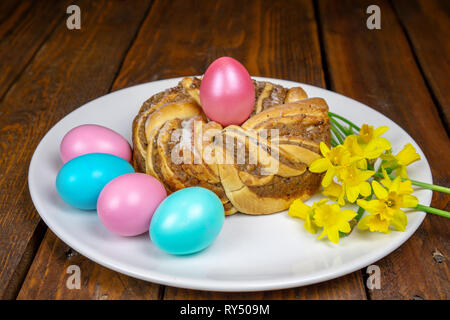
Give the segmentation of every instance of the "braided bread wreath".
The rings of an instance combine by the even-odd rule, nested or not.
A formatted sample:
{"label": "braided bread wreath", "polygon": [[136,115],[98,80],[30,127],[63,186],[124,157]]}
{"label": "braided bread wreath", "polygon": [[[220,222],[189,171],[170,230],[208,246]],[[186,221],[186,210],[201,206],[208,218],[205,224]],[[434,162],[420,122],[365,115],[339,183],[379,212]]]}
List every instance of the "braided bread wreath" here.
{"label": "braided bread wreath", "polygon": [[[201,78],[184,78],[177,86],[156,94],[145,101],[133,122],[133,164],[137,172],[143,172],[155,177],[163,183],[169,193],[191,186],[201,186],[214,192],[222,201],[227,216],[238,212],[252,215],[269,214],[287,209],[292,201],[299,198],[305,200],[318,191],[323,174],[311,173],[308,169],[309,164],[319,157],[319,144],[322,140],[330,147],[330,128],[327,103],[321,98],[308,98],[304,90],[299,87],[289,89],[267,82],[253,81],[255,88],[255,106],[250,118],[240,126],[232,125],[223,128],[220,124],[208,120],[202,110],[200,103],[199,91]],[[244,157],[241,161],[216,161],[220,154],[224,160],[228,156],[236,160],[235,147],[231,148],[225,142],[230,140],[237,142],[233,145],[245,146]],[[278,143],[274,144],[270,138],[271,129],[278,129]],[[174,161],[171,156],[174,152],[186,161]],[[186,144],[186,132],[189,138],[188,147],[179,147]],[[182,134],[173,134],[181,130]]]}

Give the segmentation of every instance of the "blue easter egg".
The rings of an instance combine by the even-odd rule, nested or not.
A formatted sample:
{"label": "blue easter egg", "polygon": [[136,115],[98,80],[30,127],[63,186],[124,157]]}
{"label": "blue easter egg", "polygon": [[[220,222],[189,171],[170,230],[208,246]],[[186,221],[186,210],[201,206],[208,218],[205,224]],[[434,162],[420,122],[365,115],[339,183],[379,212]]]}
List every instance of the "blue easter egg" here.
{"label": "blue easter egg", "polygon": [[67,162],[60,170],[56,179],[56,188],[59,195],[65,202],[74,207],[85,210],[92,210],[96,209],[97,201],[100,193],[105,185],[115,178],[121,175],[134,172],[133,168],[126,160],[114,155],[102,153],[90,153],[75,158]]}
{"label": "blue easter egg", "polygon": [[224,209],[222,204],[218,196],[210,190],[200,187],[189,187],[178,191],[172,194],[161,203],[153,215],[150,226],[150,237],[154,244],[161,249],[169,253],[179,255],[191,254],[202,250],[209,246],[219,234],[225,220]]}

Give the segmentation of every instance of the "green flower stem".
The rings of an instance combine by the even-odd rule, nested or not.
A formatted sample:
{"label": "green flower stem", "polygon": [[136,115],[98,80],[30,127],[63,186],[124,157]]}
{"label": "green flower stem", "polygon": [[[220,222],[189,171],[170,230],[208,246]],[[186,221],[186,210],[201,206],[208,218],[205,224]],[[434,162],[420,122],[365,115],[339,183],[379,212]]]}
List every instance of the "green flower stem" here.
{"label": "green flower stem", "polygon": [[422,205],[421,206],[420,204],[416,206],[415,209],[438,215],[448,218],[450,218],[450,212],[434,208]]}
{"label": "green flower stem", "polygon": [[328,113],[330,117],[334,117],[339,119],[345,122],[356,129],[358,131],[359,131],[362,129],[347,119],[341,116],[331,112],[328,112]]}
{"label": "green flower stem", "polygon": [[346,137],[350,134],[349,131],[350,130],[345,129],[339,122],[332,118],[330,118],[330,120],[335,127],[335,128],[339,129],[343,134],[345,138]]}
{"label": "green flower stem", "polygon": [[[414,180],[411,180],[412,185],[418,186],[428,189],[441,192],[448,194],[450,194],[450,188],[445,187],[431,184],[426,183]],[[383,178],[383,174],[379,172],[377,172],[374,176],[374,177]],[[390,175],[389,174],[389,178],[392,180],[396,178]],[[402,179],[404,181],[408,179]]]}
{"label": "green flower stem", "polygon": [[418,186],[432,190],[442,192],[448,194],[450,194],[450,188],[445,187],[431,184],[426,183],[414,180],[411,180],[412,184]]}
{"label": "green flower stem", "polygon": [[343,144],[343,139],[341,135],[337,129],[333,126],[331,126],[331,130],[332,130],[336,137],[339,141],[340,144]]}
{"label": "green flower stem", "polygon": [[331,137],[330,141],[331,139],[331,144],[334,148],[335,147],[339,144],[334,140],[335,139]]}

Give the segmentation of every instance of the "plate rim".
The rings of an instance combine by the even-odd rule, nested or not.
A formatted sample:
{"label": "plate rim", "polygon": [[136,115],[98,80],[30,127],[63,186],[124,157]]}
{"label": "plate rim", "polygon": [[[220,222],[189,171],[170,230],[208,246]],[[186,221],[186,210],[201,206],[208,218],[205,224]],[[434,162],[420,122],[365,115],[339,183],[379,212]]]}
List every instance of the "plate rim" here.
{"label": "plate rim", "polygon": [[[387,256],[404,244],[418,229],[426,216],[424,212],[416,211],[420,216],[415,225],[404,232],[402,238],[378,253],[368,258],[364,255],[353,261],[350,268],[347,263],[339,267],[336,271],[327,275],[318,275],[307,278],[301,276],[296,278],[290,277],[286,280],[280,280],[280,278],[260,280],[256,281],[201,279],[194,279],[187,277],[175,277],[156,271],[147,272],[148,276],[144,276],[133,267],[124,267],[122,262],[118,261],[113,262],[101,253],[93,254],[84,246],[79,244],[76,240],[65,234],[41,212],[45,211],[40,205],[35,192],[32,187],[33,183],[30,172],[34,169],[38,152],[43,142],[55,126],[79,109],[87,106],[108,96],[119,94],[129,89],[153,84],[183,80],[184,76],[143,83],[117,90],[88,101],[58,120],[41,139],[33,153],[28,170],[28,186],[32,201],[37,211],[50,230],[62,241],[85,257],[107,268],[132,277],[154,283],[182,288],[206,291],[233,292],[245,292],[264,291],[299,287],[335,279],[362,269]],[[427,169],[426,173],[430,179],[429,183],[433,183],[433,178],[428,160],[425,154],[418,144],[404,128],[377,110],[357,100],[327,89],[312,85],[289,80],[252,76],[253,79],[260,81],[268,81],[274,83],[287,82],[292,86],[300,86],[305,89],[311,88],[324,90],[361,105],[365,106],[384,118],[388,119],[394,123],[413,141],[417,144],[423,156],[421,160],[425,162]],[[430,205],[433,192],[429,191],[428,199],[424,205]]]}

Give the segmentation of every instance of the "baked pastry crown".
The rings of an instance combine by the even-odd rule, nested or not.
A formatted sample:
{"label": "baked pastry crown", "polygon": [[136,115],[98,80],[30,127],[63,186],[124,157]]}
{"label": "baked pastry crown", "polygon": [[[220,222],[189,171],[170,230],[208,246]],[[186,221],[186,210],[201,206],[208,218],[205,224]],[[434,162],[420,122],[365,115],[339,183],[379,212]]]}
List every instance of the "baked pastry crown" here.
{"label": "baked pastry crown", "polygon": [[322,98],[308,98],[304,90],[299,87],[289,89],[267,82],[254,81],[255,87],[255,106],[250,118],[240,126],[231,125],[225,128],[213,121],[208,121],[200,105],[199,91],[201,79],[196,78],[184,78],[177,86],[154,95],[144,103],[133,122],[133,161],[136,171],[149,174],[159,179],[165,186],[169,193],[190,186],[201,186],[209,189],[216,193],[223,203],[227,215],[239,212],[256,215],[273,213],[287,209],[292,201],[299,198],[305,200],[315,193],[320,186],[321,174],[311,173],[308,169],[309,164],[319,157],[319,143],[323,141],[330,146],[330,128],[327,103]]}

